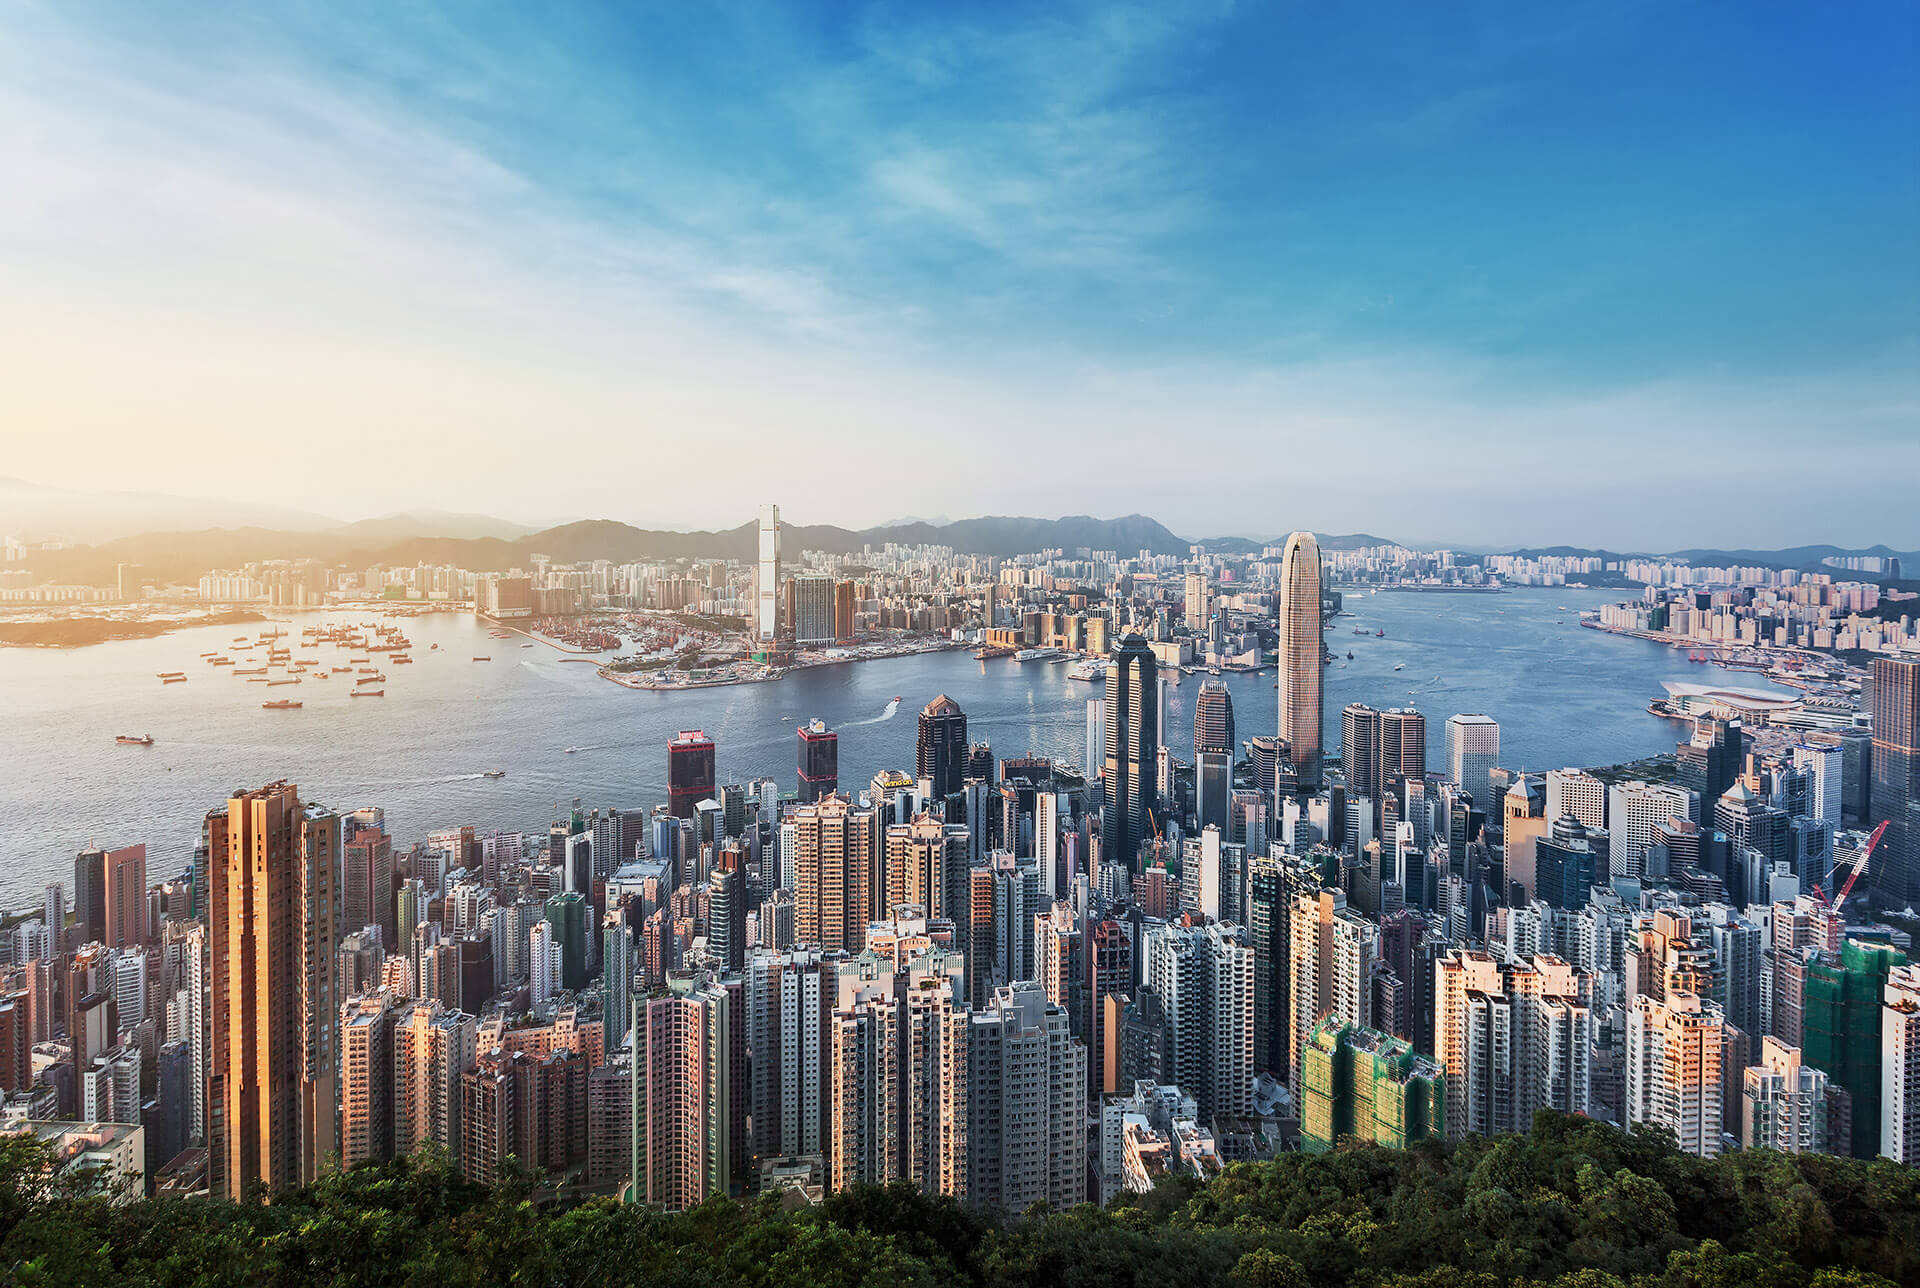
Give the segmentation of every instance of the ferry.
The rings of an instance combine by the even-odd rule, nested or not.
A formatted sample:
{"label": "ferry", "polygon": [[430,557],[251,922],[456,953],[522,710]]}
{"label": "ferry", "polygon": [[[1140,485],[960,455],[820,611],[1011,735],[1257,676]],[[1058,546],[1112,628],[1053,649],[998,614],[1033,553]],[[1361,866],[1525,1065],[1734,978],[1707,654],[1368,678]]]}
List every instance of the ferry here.
{"label": "ferry", "polygon": [[262,704],[263,709],[273,710],[300,709],[303,705],[300,701],[278,700],[266,702]]}
{"label": "ferry", "polygon": [[1051,660],[1061,656],[1060,650],[1056,648],[1031,648],[1017,651],[1014,655],[1014,661],[1022,663],[1039,660]]}
{"label": "ferry", "polygon": [[351,696],[356,697],[370,696],[377,697],[384,697],[384,689],[376,690],[356,690],[353,691]]}
{"label": "ferry", "polygon": [[1108,675],[1108,664],[1103,660],[1089,657],[1073,664],[1066,673],[1069,679],[1093,682],[1103,681]]}
{"label": "ferry", "polygon": [[116,736],[116,743],[122,745],[152,746],[155,741],[150,734],[141,736],[125,735]]}

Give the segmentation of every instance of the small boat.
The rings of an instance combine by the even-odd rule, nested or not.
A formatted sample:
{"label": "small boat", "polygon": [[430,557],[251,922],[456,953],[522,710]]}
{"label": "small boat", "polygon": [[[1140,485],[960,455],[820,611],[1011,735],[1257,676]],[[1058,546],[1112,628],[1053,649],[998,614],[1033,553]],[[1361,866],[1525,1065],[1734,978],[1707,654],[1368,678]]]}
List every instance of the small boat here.
{"label": "small boat", "polygon": [[565,749],[566,754],[575,754],[579,752],[580,748],[574,746],[570,746]]}
{"label": "small boat", "polygon": [[363,697],[367,696],[378,697],[384,697],[384,689],[374,690],[359,690],[355,689],[350,696],[357,697]]}
{"label": "small boat", "polygon": [[1354,660],[1355,654],[1349,649],[1346,654],[1346,658],[1349,660]]}
{"label": "small boat", "polygon": [[531,643],[525,643],[520,646],[524,649],[529,649],[535,646]]}
{"label": "small boat", "polygon": [[440,647],[438,643],[434,643],[429,646],[432,651],[437,651]]}
{"label": "small boat", "polygon": [[1404,670],[1405,662],[1394,665],[1393,670],[1396,672]]}
{"label": "small boat", "polygon": [[130,745],[149,746],[153,745],[155,739],[150,735],[135,736],[131,735],[118,735],[115,743],[122,745]]}
{"label": "small boat", "polygon": [[1382,629],[1378,629],[1373,633],[1377,637],[1385,637],[1385,632],[1383,628]]}
{"label": "small boat", "polygon": [[496,779],[504,777],[506,772],[502,769],[492,769],[483,772],[483,777],[490,779]]}
{"label": "small boat", "polygon": [[299,709],[303,705],[300,701],[284,700],[266,702],[262,704],[263,709],[274,710]]}

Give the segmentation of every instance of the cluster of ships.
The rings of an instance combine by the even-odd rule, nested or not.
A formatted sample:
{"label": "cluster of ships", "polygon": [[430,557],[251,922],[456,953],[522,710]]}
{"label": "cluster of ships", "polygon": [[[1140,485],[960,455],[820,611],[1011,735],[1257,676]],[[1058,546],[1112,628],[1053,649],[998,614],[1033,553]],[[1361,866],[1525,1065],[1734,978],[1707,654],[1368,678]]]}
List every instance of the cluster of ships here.
{"label": "cluster of ships", "polygon": [[[255,637],[236,636],[226,648],[201,653],[198,660],[216,672],[224,668],[229,675],[270,689],[343,676],[353,698],[384,698],[388,668],[412,664],[411,642],[399,626],[369,622],[356,625],[308,626],[301,631],[298,641],[289,641],[286,631],[268,630]],[[299,710],[304,702],[291,697],[269,697],[260,704],[264,710]],[[117,744],[153,746],[152,735],[118,735]],[[163,685],[185,683],[190,677],[183,670],[156,674]],[[329,648],[346,653],[346,665],[332,665],[321,656],[321,649]]]}

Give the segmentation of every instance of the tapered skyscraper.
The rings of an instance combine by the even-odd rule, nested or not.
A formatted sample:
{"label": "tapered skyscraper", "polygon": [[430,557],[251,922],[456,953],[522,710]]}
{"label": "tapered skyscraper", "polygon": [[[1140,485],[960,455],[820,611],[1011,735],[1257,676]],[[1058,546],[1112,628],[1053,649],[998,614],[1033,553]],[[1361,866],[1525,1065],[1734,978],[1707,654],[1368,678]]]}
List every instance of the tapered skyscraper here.
{"label": "tapered skyscraper", "polygon": [[1289,744],[1302,792],[1318,790],[1322,777],[1322,728],[1323,700],[1320,556],[1316,540],[1310,532],[1295,532],[1288,538],[1283,555],[1278,613],[1279,733]]}
{"label": "tapered skyscraper", "polygon": [[1138,849],[1153,827],[1148,815],[1155,805],[1155,760],[1159,742],[1156,658],[1146,640],[1136,633],[1123,638],[1111,661],[1106,694],[1106,731],[1102,841],[1104,858],[1135,868]]}

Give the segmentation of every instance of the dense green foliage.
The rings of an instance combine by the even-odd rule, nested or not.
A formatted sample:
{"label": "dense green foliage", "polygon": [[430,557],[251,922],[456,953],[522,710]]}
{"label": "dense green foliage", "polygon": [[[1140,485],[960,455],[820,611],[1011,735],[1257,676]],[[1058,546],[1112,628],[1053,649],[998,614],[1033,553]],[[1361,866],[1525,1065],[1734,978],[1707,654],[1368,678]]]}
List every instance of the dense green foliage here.
{"label": "dense green foliage", "polygon": [[1920,1282],[1920,1168],[1757,1152],[1704,1161],[1679,1153],[1660,1137],[1542,1113],[1527,1135],[1394,1152],[1368,1147],[1231,1168],[1211,1185],[1172,1185],[1113,1206],[995,1218],[899,1186],[839,1193],[814,1210],[787,1211],[772,1197],[745,1205],[720,1200],[671,1218],[601,1199],[558,1212],[536,1208],[524,1186],[472,1187],[434,1158],[356,1169],[262,1207],[203,1200],[152,1200],[118,1207],[47,1189],[31,1145],[0,1143],[0,1280],[30,1285],[537,1285],[805,1285],[809,1288],[916,1288],[937,1285],[1235,1285],[1239,1288],[1491,1288],[1507,1284],[1591,1288],[1667,1285],[1677,1288],[1878,1288]]}

